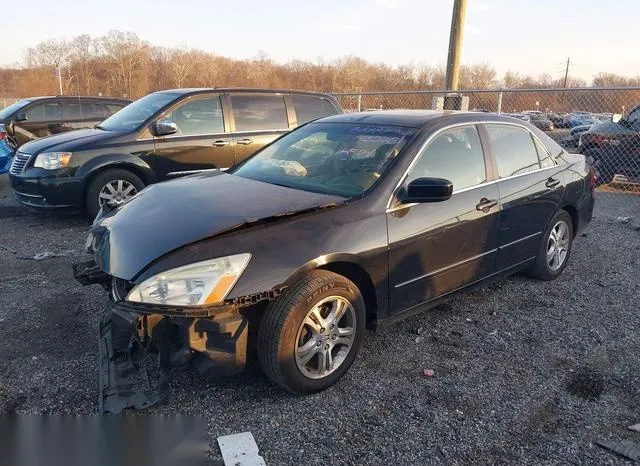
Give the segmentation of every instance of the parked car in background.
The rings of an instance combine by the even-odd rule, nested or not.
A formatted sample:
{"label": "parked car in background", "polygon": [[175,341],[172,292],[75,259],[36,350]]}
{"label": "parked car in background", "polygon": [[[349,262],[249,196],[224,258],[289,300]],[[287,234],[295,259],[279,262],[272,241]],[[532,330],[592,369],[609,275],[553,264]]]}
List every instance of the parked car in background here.
{"label": "parked car in background", "polygon": [[15,150],[12,146],[8,144],[6,131],[4,125],[0,123],[0,174],[4,174],[8,171],[11,160],[15,152]]}
{"label": "parked car in background", "polygon": [[504,113],[504,115],[519,119],[525,121],[529,122],[531,120],[531,116],[527,114],[521,113]]}
{"label": "parked car in background", "polygon": [[566,121],[567,115],[562,113],[549,113],[548,115],[547,113],[547,118],[552,122],[555,128],[565,128],[567,127],[567,123]]}
{"label": "parked car in background", "polygon": [[573,114],[566,117],[566,127],[571,128],[578,127],[576,126],[592,125],[600,123],[600,120],[589,114]]}
{"label": "parked car in background", "polygon": [[571,145],[575,147],[579,147],[580,141],[583,134],[588,131],[596,125],[590,124],[582,125],[573,127],[570,131],[570,135],[569,136],[568,141]]}
{"label": "parked car in background", "polygon": [[551,131],[555,129],[553,122],[541,113],[530,113],[530,122],[535,126],[540,129],[544,131]]}
{"label": "parked car in background", "polygon": [[302,92],[247,89],[178,89],[152,93],[136,101],[105,120],[98,127],[53,136],[26,144],[17,152],[10,170],[11,184],[18,201],[31,207],[85,209],[93,217],[103,204],[116,205],[121,204],[151,183],[208,170],[225,170],[246,158],[262,147],[299,125],[317,118],[342,112],[335,98],[327,95]]}
{"label": "parked car in background", "polygon": [[288,134],[228,172],[212,172],[152,186],[128,202],[97,217],[86,242],[94,260],[74,265],[74,275],[84,285],[99,283],[110,290],[100,335],[102,384],[100,406],[108,412],[117,412],[137,399],[136,407],[155,403],[146,392],[126,392],[127,400],[117,397],[136,370],[135,360],[149,347],[159,348],[162,373],[174,366],[190,364],[201,372],[228,374],[241,371],[246,364],[248,335],[255,329],[257,354],[267,377],[287,391],[299,394],[318,392],[336,383],[348,370],[361,348],[366,328],[381,328],[430,308],[456,294],[522,270],[542,280],[555,280],[567,266],[573,241],[591,220],[594,203],[592,170],[582,155],[567,153],[538,128],[524,122],[492,113],[416,111],[407,110],[339,115],[320,119]]}
{"label": "parked car in background", "polygon": [[47,136],[82,128],[91,128],[130,103],[130,100],[105,97],[69,96],[58,96],[54,97],[35,97],[21,100],[0,111],[0,123],[4,124],[8,134],[18,147],[30,141]]}
{"label": "parked car in background", "polygon": [[626,150],[633,151],[636,147],[640,147],[640,105],[630,111],[626,118],[619,116],[608,120],[592,127],[581,135],[579,143],[579,149],[582,154],[591,149],[598,149],[613,146],[620,146],[620,150]]}

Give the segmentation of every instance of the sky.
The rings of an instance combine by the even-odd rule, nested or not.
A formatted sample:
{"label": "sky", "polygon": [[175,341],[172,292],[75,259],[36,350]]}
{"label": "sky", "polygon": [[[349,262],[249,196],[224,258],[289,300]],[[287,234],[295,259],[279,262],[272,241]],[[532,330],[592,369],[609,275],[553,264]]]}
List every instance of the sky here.
{"label": "sky", "polygon": [[[234,58],[252,58],[262,51],[277,62],[293,59],[316,60],[321,57],[327,60],[353,54],[369,61],[398,65],[414,62],[440,66],[446,63],[453,0],[232,0],[111,0],[104,2],[91,2],[84,0],[29,0],[28,11],[3,22],[0,32],[0,66],[10,66],[22,59],[25,50],[43,40],[54,38],[69,38],[80,34],[101,35],[113,29],[135,32],[140,38],[156,45],[191,47]],[[468,0],[463,43],[462,62],[467,64],[490,63],[502,75],[508,70],[534,76],[547,73],[556,78],[563,76],[567,58],[571,57],[570,75],[590,81],[594,75],[602,71],[629,76],[640,76],[640,55],[637,51],[637,19],[640,15],[640,0]]]}

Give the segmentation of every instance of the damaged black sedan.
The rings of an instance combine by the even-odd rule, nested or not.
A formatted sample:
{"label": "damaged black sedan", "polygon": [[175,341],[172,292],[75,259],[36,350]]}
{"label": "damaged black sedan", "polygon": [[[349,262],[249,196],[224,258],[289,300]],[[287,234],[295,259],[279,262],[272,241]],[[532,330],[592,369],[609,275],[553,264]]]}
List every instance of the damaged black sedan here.
{"label": "damaged black sedan", "polygon": [[[419,111],[395,111],[333,116],[312,122],[284,136],[229,172],[212,172],[150,186],[118,208],[98,214],[86,243],[95,260],[75,266],[76,278],[84,284],[101,283],[109,292],[109,308],[101,326],[101,404],[105,412],[150,405],[165,394],[170,368],[189,364],[201,373],[228,374],[243,370],[249,349],[254,348],[267,377],[293,394],[321,391],[338,381],[351,366],[360,348],[366,328],[376,329],[434,306],[451,295],[522,270],[545,281],[556,278],[566,268],[574,237],[592,220],[594,172],[582,155],[569,154],[533,125],[496,114]],[[146,380],[136,358],[149,352],[158,356],[160,371],[160,392],[134,386],[134,381]]]}

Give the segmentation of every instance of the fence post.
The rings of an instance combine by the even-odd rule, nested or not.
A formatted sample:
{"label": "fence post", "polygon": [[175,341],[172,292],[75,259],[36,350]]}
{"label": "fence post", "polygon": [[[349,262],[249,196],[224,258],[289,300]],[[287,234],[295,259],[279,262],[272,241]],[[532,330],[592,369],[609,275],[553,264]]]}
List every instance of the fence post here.
{"label": "fence post", "polygon": [[361,112],[362,99],[362,95],[360,94],[358,94],[357,105],[358,112]]}
{"label": "fence post", "polygon": [[498,96],[497,111],[498,114],[501,114],[502,107],[503,93],[504,92],[500,92]]}

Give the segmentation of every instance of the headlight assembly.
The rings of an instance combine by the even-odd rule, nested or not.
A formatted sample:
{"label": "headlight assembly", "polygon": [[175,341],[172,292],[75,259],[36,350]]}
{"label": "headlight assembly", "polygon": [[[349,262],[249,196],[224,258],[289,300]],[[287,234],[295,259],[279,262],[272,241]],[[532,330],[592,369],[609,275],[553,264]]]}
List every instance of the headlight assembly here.
{"label": "headlight assembly", "polygon": [[72,154],[69,152],[51,152],[47,153],[42,153],[38,154],[34,163],[34,167],[42,168],[48,170],[50,170],[67,167],[71,158]]}
{"label": "headlight assembly", "polygon": [[200,262],[177,268],[158,274],[137,285],[127,296],[126,300],[132,302],[178,306],[193,306],[211,304],[222,302],[233,287],[249,262],[251,254],[245,253]]}

